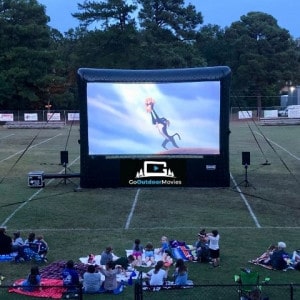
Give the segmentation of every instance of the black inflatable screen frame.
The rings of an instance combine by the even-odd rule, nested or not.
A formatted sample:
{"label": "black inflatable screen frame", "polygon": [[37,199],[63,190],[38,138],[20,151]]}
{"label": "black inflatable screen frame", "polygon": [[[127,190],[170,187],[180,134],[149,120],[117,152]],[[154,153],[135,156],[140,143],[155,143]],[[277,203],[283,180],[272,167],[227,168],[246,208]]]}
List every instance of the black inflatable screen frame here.
{"label": "black inflatable screen frame", "polygon": [[[85,188],[132,187],[155,187],[159,186],[190,187],[226,187],[230,185],[229,162],[229,94],[231,75],[231,71],[229,67],[225,66],[218,66],[216,67],[190,68],[176,69],[140,70],[112,69],[102,69],[80,68],[77,73],[78,90],[80,105],[80,181],[81,187]],[[204,81],[220,81],[220,155],[206,155],[194,156],[183,158],[172,157],[166,158],[131,156],[124,158],[123,157],[112,159],[102,155],[89,155],[88,142],[87,82],[124,83],[160,83],[201,82]],[[146,160],[162,161],[172,165],[178,173],[184,173],[181,179],[162,181],[159,182],[158,178],[145,180],[137,180],[131,185],[128,184],[126,174],[124,180],[124,170],[135,168],[140,165]],[[136,170],[131,170],[132,175]]]}

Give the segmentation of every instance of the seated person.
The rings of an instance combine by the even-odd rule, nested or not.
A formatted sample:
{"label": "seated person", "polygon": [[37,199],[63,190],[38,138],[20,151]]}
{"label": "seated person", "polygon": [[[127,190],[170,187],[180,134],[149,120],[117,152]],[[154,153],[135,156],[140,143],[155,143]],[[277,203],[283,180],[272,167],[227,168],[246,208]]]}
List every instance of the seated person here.
{"label": "seated person", "polygon": [[26,291],[33,291],[39,288],[41,280],[41,278],[38,267],[36,266],[31,268],[31,271],[26,280],[23,281],[21,285],[22,285],[22,289]]}
{"label": "seated person", "polygon": [[102,286],[102,292],[117,294],[121,292],[123,287],[122,284],[118,284],[117,279],[117,275],[121,273],[123,268],[119,265],[114,266],[114,265],[113,261],[108,261],[106,264],[105,268],[101,266],[100,267],[99,269],[101,273],[105,276],[105,279]]}
{"label": "seated person", "polygon": [[137,261],[132,254],[127,257],[121,257],[113,261],[113,265],[115,268],[118,264],[119,265],[125,270],[127,270],[130,264],[133,268],[134,267],[137,265]]}
{"label": "seated person", "polygon": [[195,247],[192,249],[196,251],[196,256],[194,260],[200,262],[208,262],[210,261],[210,257],[209,252],[210,254],[207,237],[204,229],[198,233],[198,240],[195,244]]}
{"label": "seated person", "polygon": [[278,244],[277,248],[270,256],[270,265],[271,265],[273,269],[280,270],[286,269],[287,267],[287,263],[286,258],[289,257],[288,253],[285,251],[286,245],[284,242],[278,242]]}
{"label": "seated person", "polygon": [[141,263],[144,265],[150,266],[155,264],[155,256],[153,244],[150,242],[148,242],[145,247],[144,249],[145,251],[145,260]]}
{"label": "seated person", "polygon": [[68,288],[68,291],[76,291],[79,284],[79,277],[78,273],[75,269],[73,260],[69,260],[66,264],[66,266],[62,272],[63,286]]}
{"label": "seated person", "polygon": [[173,259],[167,252],[163,259],[164,265],[164,267],[168,268],[169,267],[173,264]]}
{"label": "seated person", "polygon": [[106,265],[108,261],[113,261],[113,256],[112,252],[113,250],[111,246],[108,246],[101,254],[100,264],[102,265]]}
{"label": "seated person", "polygon": [[12,251],[14,252],[18,252],[19,248],[23,246],[24,244],[24,242],[21,236],[21,235],[20,231],[18,231],[13,234],[14,235],[12,245]]}
{"label": "seated person", "polygon": [[6,234],[6,227],[1,227],[0,230],[0,255],[4,255],[12,253],[12,238]]}
{"label": "seated person", "polygon": [[36,243],[38,247],[37,249],[37,253],[45,260],[46,260],[46,256],[48,252],[48,245],[46,241],[44,239],[42,235],[38,235],[40,236],[37,236],[36,242],[34,243]]}
{"label": "seated person", "polygon": [[250,261],[251,263],[256,264],[260,264],[269,265],[270,263],[270,258],[274,251],[278,249],[277,248],[275,245],[270,245],[266,251],[262,255],[255,259]]}
{"label": "seated person", "polygon": [[174,283],[177,285],[187,285],[188,275],[187,268],[183,260],[182,259],[178,259],[175,266],[175,271],[173,275],[174,279]]}
{"label": "seated person", "polygon": [[[154,286],[162,286],[164,285],[167,278],[168,272],[167,270],[162,269],[164,265],[164,262],[162,261],[158,261],[155,267],[148,272],[147,273],[147,278],[146,283],[149,287]],[[155,287],[155,290],[160,290],[161,287]]]}
{"label": "seated person", "polygon": [[168,239],[166,236],[162,236],[161,239],[161,246],[158,251],[157,254],[161,254],[163,259],[167,255],[171,255],[171,252]]}
{"label": "seated person", "polygon": [[140,239],[135,239],[134,245],[133,246],[133,250],[132,254],[135,260],[137,260],[137,265],[140,266],[142,262],[143,246],[142,247]]}
{"label": "seated person", "polygon": [[94,265],[90,265],[87,267],[87,271],[83,274],[83,292],[86,293],[92,294],[95,293],[100,293],[101,291],[101,274],[98,272],[96,272],[96,269]]}

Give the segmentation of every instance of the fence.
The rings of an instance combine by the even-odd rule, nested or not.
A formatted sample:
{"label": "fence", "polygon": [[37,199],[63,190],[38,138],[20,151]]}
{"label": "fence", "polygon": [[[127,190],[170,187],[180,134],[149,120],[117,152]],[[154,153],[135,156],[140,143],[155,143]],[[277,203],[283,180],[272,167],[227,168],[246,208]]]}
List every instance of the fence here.
{"label": "fence", "polygon": [[71,110],[37,110],[35,111],[0,111],[0,123],[4,124],[7,122],[62,122],[66,123],[71,122],[78,122],[80,118],[80,114],[79,111]]}
{"label": "fence", "polygon": [[[261,284],[243,286],[237,283],[233,284],[222,284],[200,285],[198,284],[182,286],[167,285],[161,286],[157,286],[149,288],[143,281],[142,271],[135,283],[135,296],[134,300],[171,300],[193,299],[206,300],[242,300],[300,300],[300,284],[279,284],[259,283]],[[251,297],[248,291],[254,291]]]}
{"label": "fence", "polygon": [[[227,285],[218,284],[214,285],[202,285],[184,286],[180,288],[168,288],[161,286],[156,286],[157,290],[155,291],[146,290],[138,279],[133,287],[127,287],[122,293],[117,296],[119,300],[128,299],[141,300],[171,300],[188,300],[192,299],[207,300],[238,300],[242,299],[240,293],[239,285],[235,284]],[[300,284],[294,284],[261,284],[261,298],[249,298],[252,300],[300,300]],[[20,295],[13,293],[9,293],[8,290],[14,286],[9,286],[2,285],[0,288],[0,300],[14,300],[20,299]],[[73,299],[84,300],[91,299],[91,295],[82,293],[82,289],[79,287],[77,294],[69,294],[69,298],[64,296],[64,299]],[[51,286],[43,285],[42,290],[52,289],[63,288],[60,286]],[[101,294],[101,298],[109,299],[109,295]],[[42,297],[35,297],[35,299],[42,299]],[[129,292],[129,289],[134,289],[134,291]],[[18,289],[18,285],[13,287]]]}

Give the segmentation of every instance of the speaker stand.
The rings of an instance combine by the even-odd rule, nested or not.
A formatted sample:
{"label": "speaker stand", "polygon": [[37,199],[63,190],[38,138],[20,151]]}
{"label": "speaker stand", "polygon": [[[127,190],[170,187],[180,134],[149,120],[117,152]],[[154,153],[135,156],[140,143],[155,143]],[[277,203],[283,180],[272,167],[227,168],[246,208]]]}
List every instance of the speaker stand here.
{"label": "speaker stand", "polygon": [[242,185],[242,183],[244,187],[251,187],[255,189],[255,187],[249,182],[248,177],[248,165],[246,164],[244,164],[245,173],[244,174],[244,180],[235,186],[235,187],[238,186]]}
{"label": "speaker stand", "polygon": [[57,184],[64,183],[66,185],[67,183],[71,183],[75,185],[77,185],[68,177],[67,170],[71,170],[67,167],[67,163],[64,163],[62,164],[64,168],[64,175],[62,180],[61,178],[61,181]]}

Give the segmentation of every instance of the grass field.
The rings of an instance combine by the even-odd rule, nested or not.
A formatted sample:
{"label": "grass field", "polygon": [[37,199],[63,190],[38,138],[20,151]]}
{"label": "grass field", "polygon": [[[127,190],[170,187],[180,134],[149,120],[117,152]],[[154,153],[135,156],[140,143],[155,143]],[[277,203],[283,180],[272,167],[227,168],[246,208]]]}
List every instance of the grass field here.
{"label": "grass field", "polygon": [[[76,178],[65,182],[60,179],[48,179],[44,189],[27,187],[27,174],[32,171],[39,170],[49,173],[65,172],[60,163],[60,151],[69,150],[69,162],[67,172],[78,173],[80,169],[79,128],[74,126],[61,129],[8,129],[0,128],[0,208],[0,224],[7,226],[8,233],[12,235],[15,230],[21,230],[23,238],[31,231],[43,234],[50,246],[49,263],[59,260],[77,259],[90,253],[100,254],[107,245],[112,245],[117,256],[125,255],[125,249],[131,248],[135,238],[140,238],[143,244],[150,240],[158,248],[161,235],[165,235],[172,239],[183,240],[190,244],[195,242],[198,231],[204,227],[208,231],[216,228],[220,231],[221,267],[213,270],[208,264],[189,263],[189,276],[196,284],[233,284],[233,276],[242,267],[249,266],[248,260],[260,255],[270,244],[285,240],[289,252],[300,247],[299,237],[300,221],[299,188],[300,160],[300,126],[258,126],[253,123],[231,123],[230,128],[230,170],[232,179],[230,188],[182,188],[108,189],[77,189],[80,180]],[[0,273],[6,277],[2,284],[8,285],[27,274],[31,264],[0,263]],[[272,283],[300,283],[298,271],[278,272],[250,266],[260,271],[261,276],[270,276]],[[248,169],[248,179],[251,186],[244,186],[245,169],[242,163],[242,151],[251,151],[251,164]],[[123,297],[132,299],[133,291],[127,288]]]}

